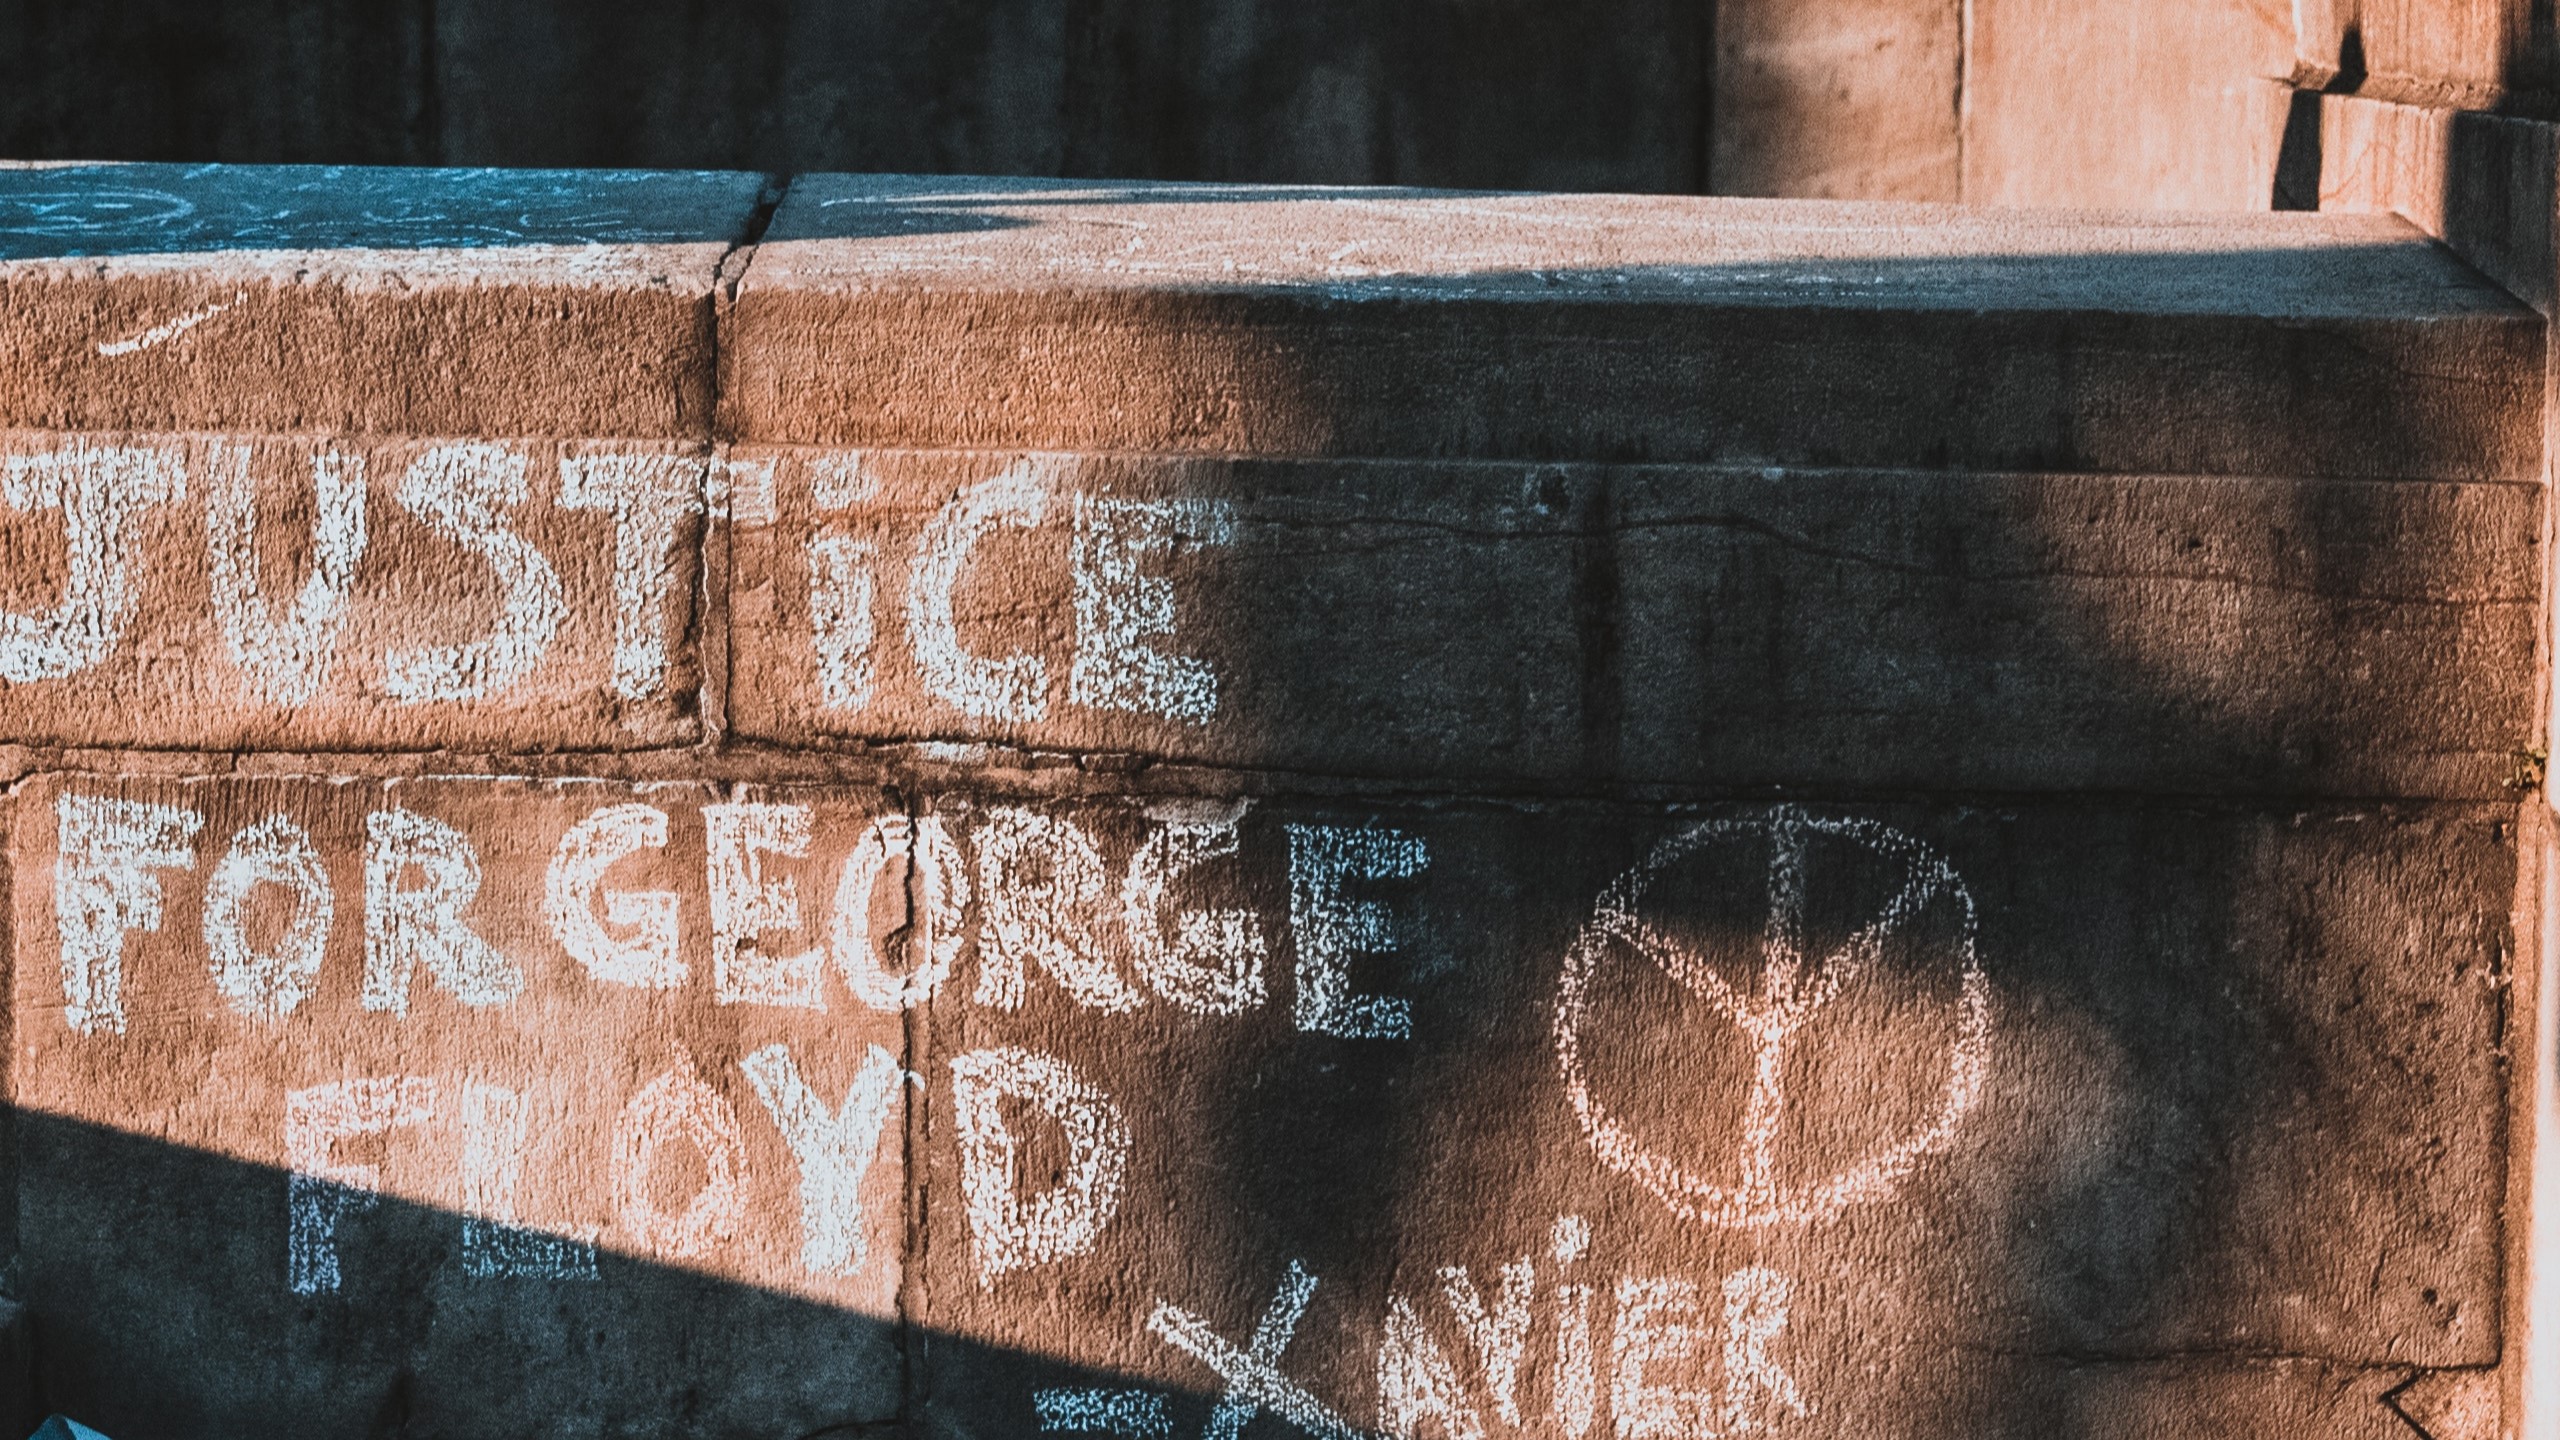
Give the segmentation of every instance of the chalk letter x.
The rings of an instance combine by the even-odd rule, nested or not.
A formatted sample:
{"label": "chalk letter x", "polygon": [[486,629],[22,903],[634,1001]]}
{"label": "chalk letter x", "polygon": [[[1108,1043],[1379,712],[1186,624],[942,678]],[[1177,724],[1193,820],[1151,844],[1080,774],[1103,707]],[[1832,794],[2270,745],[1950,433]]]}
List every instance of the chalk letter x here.
{"label": "chalk letter x", "polygon": [[1204,1440],[1237,1440],[1245,1425],[1264,1408],[1318,1440],[1369,1440],[1277,1370],[1277,1362],[1287,1347],[1318,1281],[1300,1262],[1292,1260],[1278,1292],[1256,1326],[1250,1349],[1241,1351],[1214,1333],[1202,1319],[1168,1303],[1160,1302],[1148,1318],[1148,1326],[1160,1339],[1206,1364],[1226,1382],[1226,1390],[1205,1427]]}

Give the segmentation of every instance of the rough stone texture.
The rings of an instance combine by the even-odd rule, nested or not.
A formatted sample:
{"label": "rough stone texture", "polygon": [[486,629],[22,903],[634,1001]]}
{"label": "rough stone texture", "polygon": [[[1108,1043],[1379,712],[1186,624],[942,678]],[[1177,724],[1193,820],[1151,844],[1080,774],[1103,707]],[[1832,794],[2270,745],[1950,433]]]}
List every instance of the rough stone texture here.
{"label": "rough stone texture", "polygon": [[2391,1402],[2428,1440],[2494,1440],[2500,1433],[2500,1373],[2495,1370],[2447,1370],[2426,1372],[2414,1377],[2391,1395]]}
{"label": "rough stone texture", "polygon": [[[0,638],[0,731],[18,742],[204,749],[606,749],[687,742],[697,736],[697,601],[708,460],[669,442],[327,441],[305,436],[97,435],[0,434],[0,465],[49,475],[120,452],[159,476],[159,499],[132,507],[122,535],[102,541],[76,520],[84,505],[15,508],[0,519],[0,617],[15,628]],[[657,467],[671,490],[634,511],[655,517],[625,540],[587,470],[604,465]],[[104,644],[56,617],[76,609],[89,577],[121,575],[125,603],[99,606]],[[515,484],[520,503],[486,499],[487,534],[444,512],[452,497]],[[101,470],[92,485],[136,486],[129,473]]]}
{"label": "rough stone texture", "polygon": [[[1942,208],[828,178],[798,182],[757,246],[756,176],[614,181],[715,196],[616,231],[555,177],[426,177],[421,195],[511,195],[483,246],[445,245],[380,176],[204,175],[195,213],[76,226],[130,171],[0,176],[52,308],[21,313],[1,411],[0,665],[94,643],[116,587],[78,583],[63,507],[122,513],[169,477],[64,491],[66,455],[163,446],[189,484],[135,513],[140,599],[103,660],[0,690],[12,980],[5,1232],[42,1403],[132,1440],[320,1434],[978,1435],[1203,1428],[1232,1379],[1308,1433],[1486,1434],[2376,1436],[2477,1425],[2513,1327],[2509,963],[2520,924],[2511,778],[2526,784],[2543,323],[2397,219],[1970,215]],[[244,706],[214,539],[243,444],[271,603],[325,570],[323,451],[365,460],[369,524],[333,669],[300,705]],[[672,460],[665,698],[612,699],[614,526],[564,502],[563,458]],[[388,704],[387,654],[487,634],[496,555],[538,551],[563,582],[563,638],[494,706]],[[436,539],[406,492],[418,456],[455,442],[525,459],[527,496]],[[726,1174],[719,1121],[643,1166],[617,1136],[680,1097],[737,1127],[739,1211],[690,1233],[667,1213]],[[328,1138],[318,1091],[418,1110],[382,1135]],[[146,280],[196,289],[63,329]],[[1295,1260],[1315,1286],[1297,1322],[1268,1308]],[[813,1090],[796,1123],[773,1106],[784,1054]],[[1519,1334],[1518,1427],[1488,1363]],[[1588,1285],[1592,1355],[1557,1344]],[[483,332],[417,349],[421,316]]]}
{"label": "rough stone texture", "polygon": [[724,322],[721,427],[741,439],[857,444],[1557,459],[1629,459],[2521,479],[2535,473],[2540,335],[2529,312],[2387,218],[2022,216],[1891,205],[1839,210],[1784,202],[1375,195],[859,177],[801,177],[783,201]]}
{"label": "rough stone texture", "polygon": [[2248,212],[2268,208],[2289,95],[2295,52],[2294,22],[2287,0],[2140,0],[2095,6],[2077,0],[1976,0],[1970,12],[1964,73],[1963,199],[1970,204],[2141,207]]}
{"label": "rough stone texture", "polygon": [[[877,1044],[903,1054],[899,1022],[837,998],[830,1010],[718,1005],[709,944],[703,806],[719,797],[708,786],[466,781],[130,781],[66,775],[20,788],[11,825],[20,1292],[39,1318],[40,1384],[47,1401],[115,1435],[355,1434],[385,1425],[428,1433],[794,1434],[892,1415],[899,1406],[895,1292],[903,1250],[902,1153],[893,1127],[860,1187],[868,1248],[859,1273],[841,1278],[805,1267],[795,1159],[740,1062],[779,1043],[832,1112]],[[191,867],[155,869],[158,920],[121,937],[122,1027],[71,1024],[54,887],[57,806],[68,796],[172,806],[203,816]],[[455,828],[477,852],[479,886],[458,915],[519,977],[512,999],[440,982],[432,956],[413,961],[404,1013],[369,999],[384,907],[368,905],[369,825],[401,809]],[[601,808],[634,803],[662,810],[667,843],[616,862],[591,915],[619,940],[634,935],[610,893],[660,891],[676,896],[685,973],[672,989],[610,983],[571,959],[546,913],[546,874],[563,833]],[[335,1142],[331,1163],[377,1165],[385,1203],[339,1220],[334,1285],[299,1294],[289,1285],[288,1094],[311,1087],[406,1075],[430,1085],[412,1122]],[[254,951],[288,955],[295,925],[316,925],[325,946],[294,1001],[280,965],[263,991],[223,977],[205,903],[241,833],[280,815],[302,830],[334,897],[325,923],[283,882],[253,886],[235,914]],[[688,1251],[677,1219],[712,1172],[679,1141],[636,1168],[618,1152],[636,1098],[666,1074],[717,1097],[739,1150],[734,1212]],[[518,1183],[470,1194],[471,1085],[505,1086],[522,1106]],[[834,795],[816,855],[833,862],[851,840],[838,814],[869,815],[863,796]],[[597,1238],[596,1279],[563,1279],[559,1243],[560,1235]],[[528,1226],[475,1255],[465,1214]],[[814,921],[833,885],[812,867],[799,892]],[[405,893],[434,883],[414,864],[389,877]]]}
{"label": "rough stone texture", "polygon": [[2534,94],[2550,84],[2553,36],[2547,7],[2537,23],[2535,0],[2306,0],[2293,8],[2296,42],[2295,83],[2309,89],[2333,87],[2375,99],[2459,109],[2486,110],[2517,102],[2548,102],[2548,96]]}
{"label": "rough stone texture", "polygon": [[[2536,493],[2524,486],[1518,465],[1045,458],[1036,476],[1013,454],[738,449],[727,464],[771,477],[772,507],[740,505],[732,532],[728,721],[739,738],[785,744],[972,739],[1037,749],[1118,751],[1221,766],[1509,787],[1795,785],[2506,796],[2530,743]],[[952,577],[931,568],[954,514],[1009,483],[1041,496],[1038,522],[990,526]],[[976,712],[931,624],[945,593],[965,665],[1036,663],[1040,678],[1013,707]],[[1137,670],[1130,648],[1207,677],[1158,697],[1105,681]],[[857,591],[870,638],[855,645],[844,611]],[[865,545],[842,577],[813,554]],[[1155,539],[1119,574],[1122,535]],[[823,659],[814,595],[842,652]],[[827,688],[844,667],[863,671],[858,694]],[[1116,518],[1153,503],[1152,530]],[[1122,616],[1161,621],[1124,635]]]}
{"label": "rough stone texture", "polygon": [[1962,198],[1960,111],[1963,13],[1959,0],[1862,0],[1849,4],[1807,5],[1786,0],[1720,0],[1715,9],[1717,59],[1710,133],[1713,148],[1707,189],[1714,194],[1879,200],[1954,201]]}
{"label": "rough stone texture", "polygon": [[2319,174],[2317,204],[2322,210],[2399,214],[2443,242],[2512,292],[2548,313],[2555,300],[2555,202],[2560,202],[2560,128],[2544,122],[2397,104],[2352,96],[2319,96],[2312,152],[2304,161]]}
{"label": "rough stone texture", "polygon": [[400,432],[431,435],[700,436],[709,424],[712,284],[721,258],[746,236],[763,180],[755,175],[138,166],[0,167],[0,426],[64,429],[225,429]]}
{"label": "rough stone texture", "polygon": [[24,1306],[16,1301],[0,1302],[0,1413],[13,1428],[32,1429],[42,1421],[34,1409],[30,1346],[30,1325]]}
{"label": "rough stone texture", "polygon": [[[976,1368],[988,1345],[1214,1397],[1216,1378],[1149,1330],[1156,1305],[1178,1305],[1242,1348],[1293,1258],[1321,1280],[1283,1369],[1357,1424],[1373,1424],[1381,1320],[1393,1295],[1409,1299],[1483,1408],[1474,1360],[1442,1294],[1438,1266],[1466,1265],[1489,1298],[1499,1266],[1526,1256],[1536,1266],[1538,1319],[1522,1385],[1534,1433],[1551,1434],[1553,1285],[1579,1279],[1601,1286],[1601,1334],[1622,1276],[1688,1276],[1713,1300],[1722,1277],[1757,1264],[1793,1280],[1795,1309],[1772,1353],[1821,1411],[1815,1434],[2049,1433],[2051,1410],[2115,1410],[2116,1433],[2186,1433],[2167,1417],[2211,1411],[2228,1380],[2127,1379],[2119,1365],[2169,1354],[2313,1354],[2343,1365],[2487,1363],[2497,1351],[2497,976],[2512,853],[2490,815],[2259,817],[2087,807],[1959,811],[1818,807],[1882,821],[1943,853],[1978,905],[1980,958],[1996,997],[1988,1084],[1961,1137],[1887,1199],[1822,1222],[1727,1230],[1685,1222],[1593,1158],[1563,1098],[1551,1035],[1560,966],[1600,889],[1686,823],[1747,822],[1670,873],[1649,903],[1750,990],[1769,911],[1765,811],[1716,808],[1684,816],[1269,806],[1246,819],[1236,879],[1204,889],[1198,904],[1250,895],[1273,935],[1268,1009],[1207,1019],[1155,1004],[1115,1017],[1037,983],[1019,1013],[938,1003],[928,1065],[970,1048],[1012,1044],[1062,1056],[1124,1106],[1133,1138],[1124,1214],[1089,1255],[1047,1272],[981,1274],[963,1206],[928,1204],[920,1321],[979,1345],[926,1369],[928,1413],[952,1433],[1000,1433],[1025,1402]],[[1788,1064],[1779,1148],[1841,1164],[1932,1114],[1956,1048],[1952,892],[1919,907]],[[1608,959],[1592,991],[1585,1041],[1595,1092],[1638,1127],[1658,1124],[1673,1162],[1733,1184],[1749,1052],[1704,999],[1636,960]],[[1354,988],[1411,998],[1410,1041],[1303,1034],[1289,1024],[1279,825],[1317,819],[1407,831],[1429,847],[1423,874],[1355,892],[1387,905],[1399,949],[1357,963]],[[1809,954],[1875,916],[1900,873],[1852,840],[1823,836],[1807,853]],[[937,1109],[923,1154],[934,1196],[965,1190],[949,1116]],[[1558,1214],[1586,1216],[1595,1235],[1587,1258],[1562,1266],[1549,1243]],[[1136,846],[1127,814],[1085,818],[1108,861]],[[1782,1159],[1780,1185],[1809,1186],[1826,1171]],[[1713,1361],[1674,1375],[1718,1390]],[[1720,1303],[1708,1305],[1709,1352],[1725,1335]]]}
{"label": "rough stone texture", "polygon": [[[1219,1386],[1145,1327],[1156,1304],[1176,1304],[1241,1346],[1292,1258],[1321,1282],[1283,1371],[1364,1428],[1374,1420],[1380,1316],[1404,1296],[1482,1408],[1490,1402],[1437,1270],[1464,1264],[1493,1304],[1499,1266],[1527,1256],[1538,1278],[1520,1399],[1551,1414],[1554,1285],[1596,1284],[1605,1425],[1619,1280],[1663,1275],[1702,1286],[1701,1350],[1653,1379],[1724,1396],[1725,1276],[1787,1286],[1764,1351],[1829,1426],[1863,1434],[2027,1433],[2059,1407],[2162,1427],[2220,1409],[2353,1416],[2371,1368],[2484,1364],[2497,1353],[2501,954],[2515,854],[2500,808],[2267,813],[2124,805],[1623,808],[1089,799],[1019,808],[984,788],[897,802],[860,788],[753,790],[735,799],[812,810],[806,858],[768,857],[800,908],[761,937],[766,954],[831,943],[843,865],[873,815],[931,816],[953,840],[952,868],[907,872],[904,914],[955,942],[913,1030],[852,998],[842,949],[821,955],[822,1011],[714,1003],[699,785],[150,780],[61,775],[19,789],[12,826],[20,1257],[48,1397],[135,1433],[250,1434],[289,1413],[334,1432],[395,1411],[423,1429],[513,1427],[537,1412],[583,1431],[758,1433],[889,1414],[900,1375],[890,1316],[913,1320],[920,1424],[930,1433],[1019,1433],[1047,1385],[1162,1385],[1195,1409]],[[1807,966],[1842,982],[1780,1053],[1770,1157],[1778,1222],[1732,1228],[1682,1218],[1602,1160],[1567,1106],[1555,1034],[1570,956],[1611,883],[1702,825],[1628,911],[1746,996],[1771,985],[1770,915],[1793,916]],[[1592,1095],[1669,1163],[1727,1187],[1744,1164],[1752,1056],[1701,974],[1683,981],[1605,937],[1592,949],[1573,1030]],[[913,1203],[910,1294],[892,1309],[893,1259],[821,1285],[802,1268],[791,1159],[737,1062],[779,1040],[832,1105],[876,1043],[918,1073],[911,1140],[886,1131],[860,1193],[872,1257],[895,1257]],[[398,806],[454,824],[477,847],[486,883],[461,916],[522,970],[520,998],[473,1009],[419,968],[405,1018],[363,1005],[365,816]],[[193,868],[158,868],[159,924],[123,936],[124,1033],[71,1025],[54,886],[60,801],[101,796],[202,812]],[[615,1116],[630,1094],[671,1065],[702,1077],[737,1113],[748,1193],[734,1243],[668,1269],[616,1214]],[[242,1017],[207,971],[203,897],[234,832],[278,813],[307,828],[339,899],[309,996],[277,1022]],[[333,1155],[379,1166],[394,1204],[342,1221],[336,1293],[290,1294],[280,1136],[288,1089],[387,1073],[434,1080],[437,1115]],[[557,836],[603,806],[640,802],[668,815],[668,843],[618,862],[606,886],[674,892],[689,973],[670,991],[600,984],[563,952],[540,895]],[[472,1080],[519,1089],[534,1120],[511,1216],[530,1227],[602,1232],[601,1281],[473,1277],[455,1211],[468,1211],[452,1095]],[[967,1120],[957,1078],[1004,1050],[1037,1052],[1105,1101],[1124,1156],[1097,1224],[1010,1231],[1080,1172],[1040,1085]],[[1824,1175],[1927,1129],[1941,1138],[1834,1210],[1815,1199]],[[1231,836],[1130,898],[1143,851],[1178,827]],[[254,942],[282,951],[288,895],[274,887],[248,907]],[[2328,1367],[2158,1366],[2159,1355],[2315,1356]],[[1218,948],[1158,949],[1180,934],[1247,936],[1224,992]],[[871,935],[900,934],[896,881],[872,892]],[[1557,1260],[1557,1216],[1586,1218],[1588,1254]],[[1800,900],[1770,887],[1778,854],[1800,854]],[[1988,1002],[1978,1053],[1964,1019],[1973,983]],[[1979,1092],[1946,1098],[1976,1062]]]}

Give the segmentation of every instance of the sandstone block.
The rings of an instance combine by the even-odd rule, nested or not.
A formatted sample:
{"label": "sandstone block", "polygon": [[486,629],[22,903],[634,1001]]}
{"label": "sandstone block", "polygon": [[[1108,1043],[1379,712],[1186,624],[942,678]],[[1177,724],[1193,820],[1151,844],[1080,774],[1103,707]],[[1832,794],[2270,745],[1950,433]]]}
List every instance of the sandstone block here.
{"label": "sandstone block", "polygon": [[[2347,1417],[2388,1370],[2488,1364],[2499,1349],[2500,997],[2513,843],[2497,807],[2271,813],[2135,804],[1620,807],[1009,794],[481,781],[147,781],[61,774],[22,789],[11,835],[21,1233],[29,1304],[47,1320],[45,1395],[92,1396],[139,1428],[249,1434],[288,1392],[353,1425],[390,1409],[444,1429],[491,1423],[485,1376],[526,1375],[507,1403],[660,1433],[743,1433],[888,1416],[912,1365],[911,1416],[931,1434],[1160,1427],[1240,1396],[1308,1428],[1384,1432],[1429,1416],[1571,1436],[1598,1425],[1794,1420],[1887,1436],[2001,1428],[2050,1411],[2126,1416],[2124,1434],[2243,1407]],[[738,1201],[725,1231],[689,1202],[728,1180]]]}
{"label": "sandstone block", "polygon": [[884,446],[1170,451],[1296,456],[1684,461],[2530,480],[2538,465],[2540,321],[2401,222],[2381,217],[2059,215],[1884,204],[1837,207],[1741,200],[1272,190],[1011,180],[800,176],[782,202],[724,320],[721,426],[739,440]]}
{"label": "sandstone block", "polygon": [[709,420],[712,292],[719,262],[747,233],[763,179],[739,173],[446,170],[401,168],[99,165],[0,169],[0,425],[54,429],[194,429],[554,436],[700,436]]}
{"label": "sandstone block", "polygon": [[1259,460],[739,447],[724,458],[739,482],[730,541],[729,719],[738,736],[785,745],[960,740],[1360,777],[1500,785],[1801,785],[2497,796],[2509,793],[2529,743],[2536,506],[2531,489],[2494,485],[1573,465]]}
{"label": "sandstone block", "polygon": [[317,437],[19,432],[0,436],[0,695],[0,733],[19,743],[226,750],[607,749],[682,742],[698,735],[701,542],[716,467],[682,443],[329,439]]}

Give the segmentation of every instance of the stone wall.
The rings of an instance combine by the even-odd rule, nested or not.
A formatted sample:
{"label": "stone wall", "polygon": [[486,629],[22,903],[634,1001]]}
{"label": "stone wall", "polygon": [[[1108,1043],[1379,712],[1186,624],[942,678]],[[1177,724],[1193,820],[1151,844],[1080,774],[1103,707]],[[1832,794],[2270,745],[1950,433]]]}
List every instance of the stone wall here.
{"label": "stone wall", "polygon": [[1127,1435],[1293,1428],[1320,1437],[2054,1434],[2488,1435],[2505,1350],[2521,797],[2534,780],[2542,320],[2394,219],[1999,216],[1932,208],[746,175],[87,169],[0,174],[0,723],[7,769],[11,1281],[31,1331],[30,1395],[125,1440],[262,1434]]}

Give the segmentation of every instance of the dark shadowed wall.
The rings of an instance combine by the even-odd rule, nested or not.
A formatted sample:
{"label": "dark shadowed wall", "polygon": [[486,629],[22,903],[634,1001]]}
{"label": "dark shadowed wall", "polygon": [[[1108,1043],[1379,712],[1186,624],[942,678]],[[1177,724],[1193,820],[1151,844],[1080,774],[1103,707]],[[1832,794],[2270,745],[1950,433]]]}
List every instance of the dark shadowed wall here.
{"label": "dark shadowed wall", "polygon": [[797,0],[597,0],[529,5],[518,0],[259,0],[211,5],[195,0],[8,0],[0,5],[0,154],[8,157],[928,171],[1665,191],[1704,189],[1712,4],[1704,0]]}
{"label": "dark shadowed wall", "polygon": [[2550,107],[2551,0],[1422,0],[338,0],[0,0],[0,157],[922,172],[1618,191],[2238,210],[2268,209],[2297,88],[2537,115]]}

